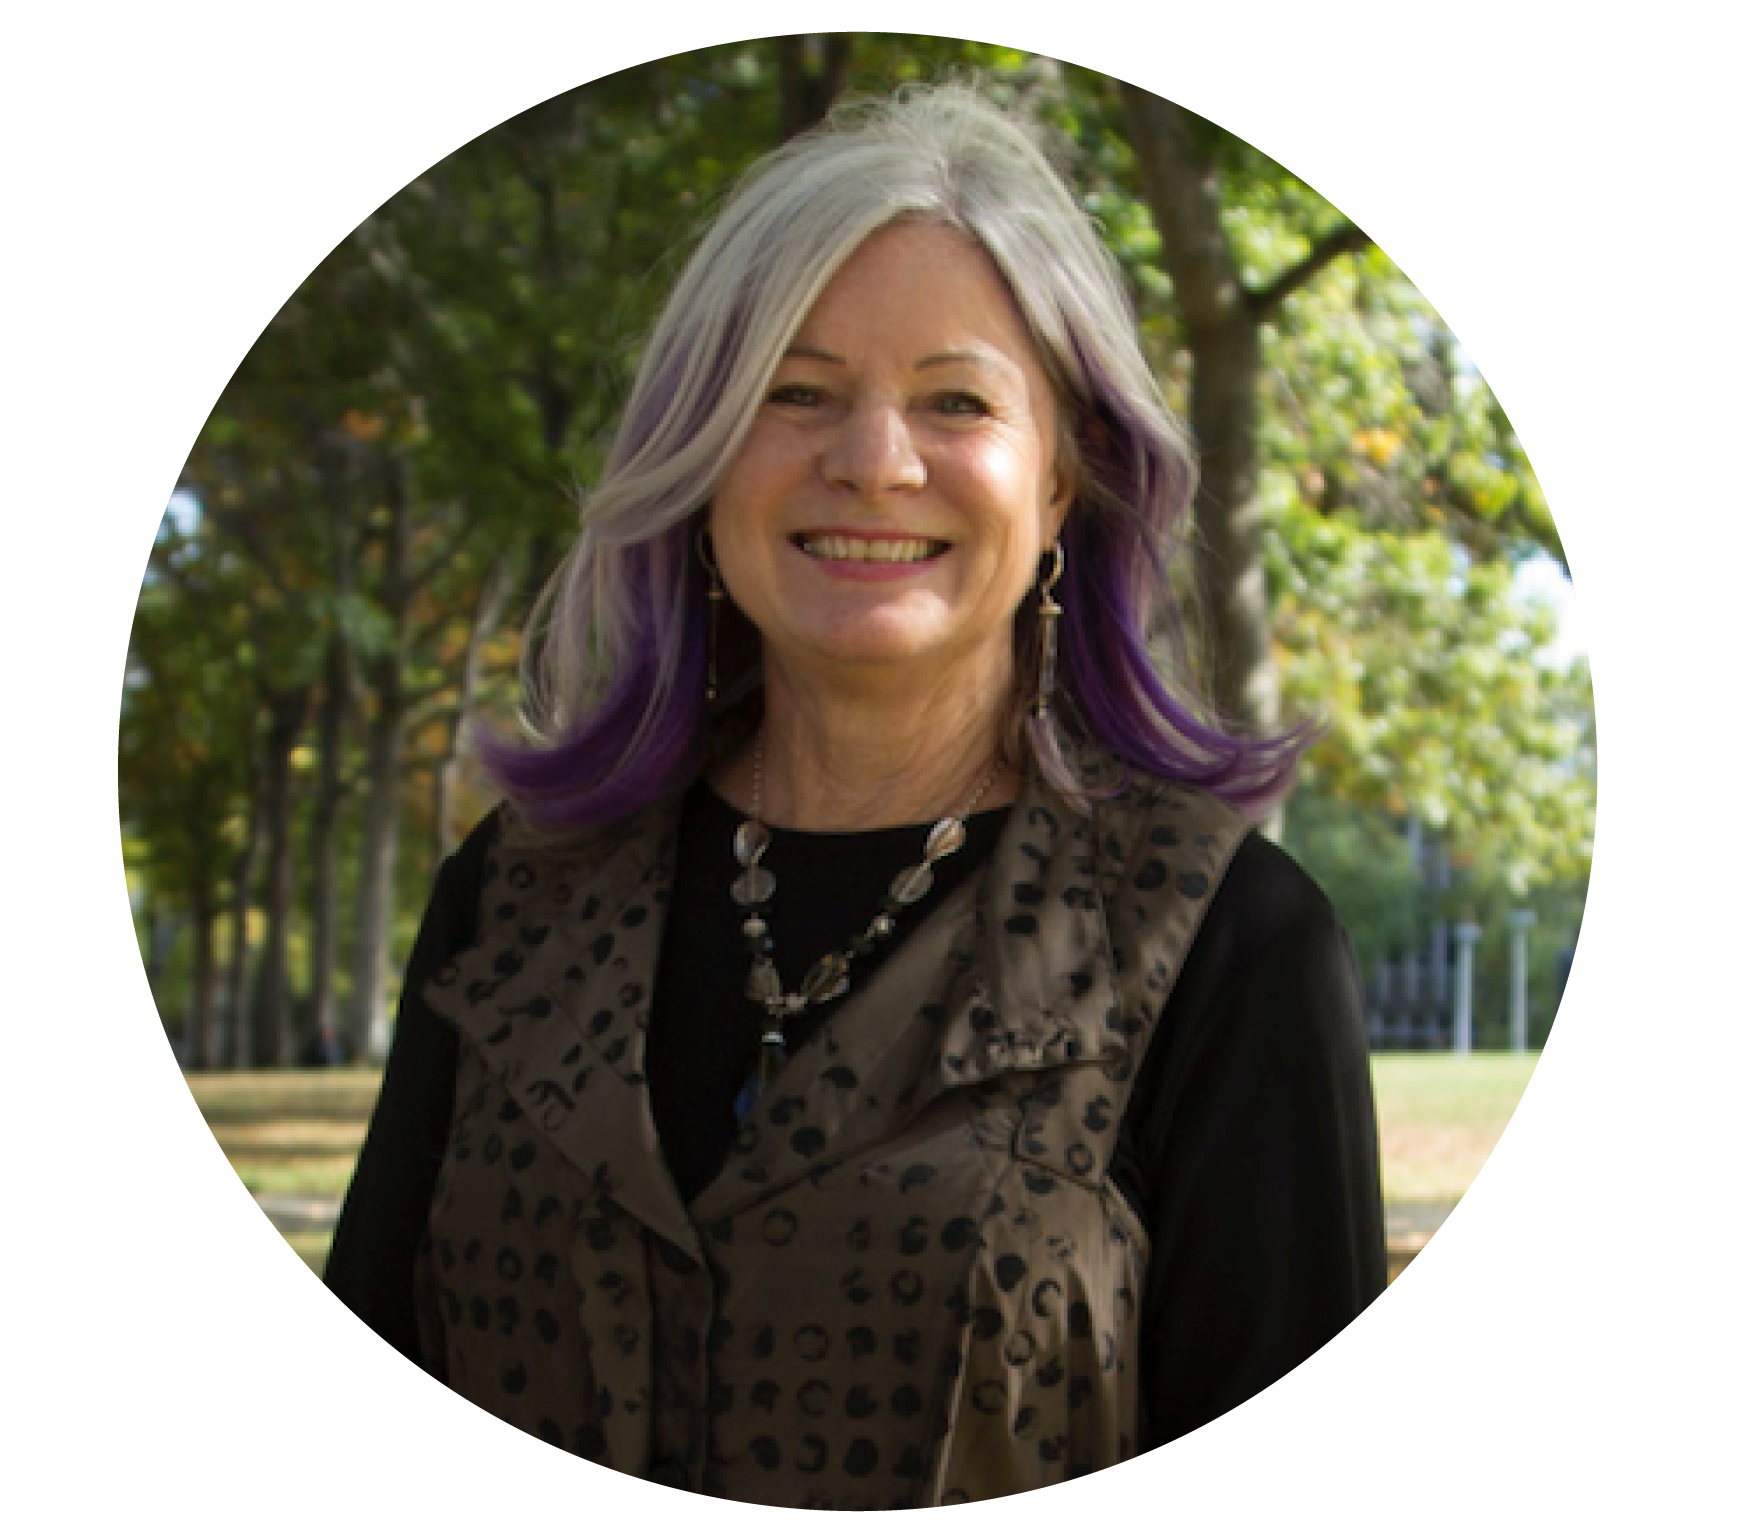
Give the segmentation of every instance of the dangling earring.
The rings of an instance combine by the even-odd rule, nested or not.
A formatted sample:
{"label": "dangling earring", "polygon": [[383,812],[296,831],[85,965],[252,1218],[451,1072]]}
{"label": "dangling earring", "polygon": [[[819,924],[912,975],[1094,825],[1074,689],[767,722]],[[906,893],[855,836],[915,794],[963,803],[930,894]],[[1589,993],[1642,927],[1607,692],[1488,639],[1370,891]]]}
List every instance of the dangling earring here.
{"label": "dangling earring", "polygon": [[1057,624],[1063,611],[1052,595],[1052,590],[1063,574],[1065,564],[1063,550],[1058,539],[1043,555],[1051,561],[1047,572],[1040,563],[1038,620],[1039,624],[1039,667],[1037,691],[1029,709],[1034,719],[1046,717],[1050,711],[1054,687],[1057,646]]}
{"label": "dangling earring", "polygon": [[698,557],[707,573],[708,625],[708,658],[706,692],[706,700],[711,704],[716,700],[718,692],[718,657],[720,610],[725,598],[725,592],[712,552],[707,525],[702,525],[695,536],[695,547]]}

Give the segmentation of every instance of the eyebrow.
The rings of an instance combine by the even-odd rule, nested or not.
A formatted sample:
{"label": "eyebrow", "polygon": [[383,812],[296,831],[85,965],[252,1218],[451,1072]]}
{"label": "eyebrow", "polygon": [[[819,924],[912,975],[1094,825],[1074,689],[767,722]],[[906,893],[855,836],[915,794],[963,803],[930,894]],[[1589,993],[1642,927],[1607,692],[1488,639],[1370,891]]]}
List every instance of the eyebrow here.
{"label": "eyebrow", "polygon": [[[994,371],[1008,372],[1015,368],[1000,357],[985,351],[965,349],[932,353],[916,362],[915,369],[920,370],[952,364],[973,364]],[[783,358],[810,359],[837,366],[846,367],[848,363],[844,357],[813,346],[796,344],[788,347]]]}

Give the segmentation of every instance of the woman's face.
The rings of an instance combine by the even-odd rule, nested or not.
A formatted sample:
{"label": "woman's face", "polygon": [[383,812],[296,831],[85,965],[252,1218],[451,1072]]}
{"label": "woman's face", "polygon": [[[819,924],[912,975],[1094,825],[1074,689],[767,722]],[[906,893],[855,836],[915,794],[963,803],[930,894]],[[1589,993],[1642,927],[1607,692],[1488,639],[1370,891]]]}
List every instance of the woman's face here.
{"label": "woman's face", "polygon": [[968,675],[984,688],[1008,682],[1014,614],[1065,517],[1069,497],[1057,469],[1055,400],[1017,306],[989,256],[965,236],[943,226],[902,222],[878,232],[859,247],[828,284],[784,355],[749,433],[719,485],[709,517],[714,550],[728,592],[764,637],[766,660],[785,663],[792,676],[848,677],[857,668],[934,684]]}

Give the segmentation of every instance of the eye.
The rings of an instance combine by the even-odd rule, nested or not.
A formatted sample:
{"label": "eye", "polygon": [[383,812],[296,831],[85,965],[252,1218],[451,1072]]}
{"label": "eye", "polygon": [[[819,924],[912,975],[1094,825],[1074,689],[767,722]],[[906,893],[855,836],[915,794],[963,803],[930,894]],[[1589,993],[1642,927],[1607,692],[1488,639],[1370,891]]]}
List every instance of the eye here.
{"label": "eye", "polygon": [[930,403],[935,412],[949,415],[977,417],[985,416],[991,411],[986,401],[974,393],[963,391],[949,391],[936,394]]}
{"label": "eye", "polygon": [[769,402],[789,407],[814,407],[823,400],[822,389],[802,383],[786,383],[774,387],[768,395]]}

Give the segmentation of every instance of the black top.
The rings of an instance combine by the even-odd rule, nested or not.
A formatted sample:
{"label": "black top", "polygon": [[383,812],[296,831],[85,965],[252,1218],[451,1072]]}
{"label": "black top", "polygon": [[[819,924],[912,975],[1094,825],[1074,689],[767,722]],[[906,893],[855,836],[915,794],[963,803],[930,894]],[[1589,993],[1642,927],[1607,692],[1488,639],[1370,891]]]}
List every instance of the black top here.
{"label": "black top", "polygon": [[[1110,1173],[1141,1218],[1153,1243],[1142,1321],[1143,1448],[1158,1446],[1222,1414],[1295,1367],[1366,1307],[1386,1283],[1377,1145],[1356,966],[1346,938],[1323,894],[1285,853],[1253,832],[1241,845],[1198,932],[1139,1072]],[[421,1000],[421,988],[446,960],[472,941],[484,857],[494,835],[491,815],[443,865],[411,955],[384,1081],[331,1249],[325,1282],[382,1337],[417,1361],[413,1268],[452,1114],[458,1036]],[[757,1008],[739,998],[750,964],[729,887],[735,871],[729,841],[741,815],[700,784],[684,798],[673,898],[659,958],[645,1067],[658,1139],[686,1202],[714,1176],[736,1132],[732,1103],[755,1055]],[[770,918],[782,979],[794,991],[810,963],[866,925],[893,874],[920,858],[924,829],[913,826],[870,833],[818,834],[774,830],[765,861],[778,877]],[[893,947],[993,850],[1007,818],[1005,809],[972,816],[966,848],[936,866],[935,890],[902,917]]]}

